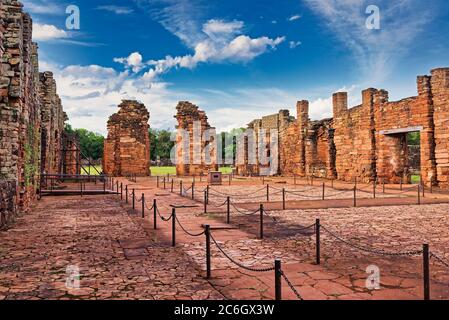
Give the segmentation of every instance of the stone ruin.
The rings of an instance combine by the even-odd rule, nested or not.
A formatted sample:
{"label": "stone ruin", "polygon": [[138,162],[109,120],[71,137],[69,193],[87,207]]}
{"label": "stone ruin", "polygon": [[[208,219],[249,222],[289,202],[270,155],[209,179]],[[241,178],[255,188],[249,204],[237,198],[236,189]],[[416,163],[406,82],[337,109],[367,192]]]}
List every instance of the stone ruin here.
{"label": "stone ruin", "polygon": [[128,100],[124,100],[119,106],[119,111],[110,117],[107,125],[108,131],[108,135],[104,142],[103,173],[115,176],[125,176],[133,174],[139,176],[150,176],[150,159],[149,122],[149,113],[143,104],[136,101]]}
{"label": "stone ruin", "polygon": [[[297,119],[292,121],[281,115],[284,111],[277,115],[272,115],[273,121],[256,120],[250,123],[248,128],[261,128],[278,130],[279,138],[279,166],[277,174],[294,174],[302,176],[313,176],[352,181],[357,180],[367,182],[376,180],[394,183],[410,181],[411,169],[407,159],[409,153],[406,135],[411,132],[420,132],[420,169],[423,183],[428,186],[432,184],[449,189],[449,68],[432,69],[430,76],[419,76],[417,80],[418,96],[408,98],[390,103],[387,91],[370,88],[362,92],[362,104],[348,109],[347,93],[341,92],[333,94],[333,118],[316,121],[309,120],[309,101],[298,101],[297,106]],[[259,165],[244,163],[236,168],[240,174],[260,174]]]}
{"label": "stone ruin", "polygon": [[32,41],[32,21],[29,15],[23,12],[21,3],[14,0],[2,0],[0,8],[0,154],[0,228],[13,219],[18,209],[25,211],[36,198],[37,191],[41,182],[40,176],[41,172],[52,173],[60,173],[63,161],[61,137],[64,131],[64,123],[67,117],[62,109],[61,102],[56,92],[56,85],[51,72],[39,73],[38,58],[38,45]]}
{"label": "stone ruin", "polygon": [[205,112],[200,110],[199,107],[187,101],[180,101],[176,107],[177,113],[175,117],[178,123],[176,127],[177,131],[176,142],[176,167],[177,175],[184,176],[206,175],[211,171],[218,171],[217,156],[217,149],[215,143],[215,128],[211,127]]}

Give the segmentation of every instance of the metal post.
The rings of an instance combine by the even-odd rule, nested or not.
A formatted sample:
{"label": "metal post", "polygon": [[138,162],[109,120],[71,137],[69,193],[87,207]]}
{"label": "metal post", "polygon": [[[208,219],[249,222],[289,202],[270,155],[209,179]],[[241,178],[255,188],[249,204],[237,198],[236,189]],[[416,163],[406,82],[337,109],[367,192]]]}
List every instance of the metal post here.
{"label": "metal post", "polygon": [[83,183],[81,179],[80,184],[80,189],[81,197],[83,197]]}
{"label": "metal post", "polygon": [[207,204],[209,204],[209,195],[210,187],[208,184],[206,188],[207,195],[206,200]]}
{"label": "metal post", "polygon": [[204,194],[204,212],[206,215],[207,211],[207,192],[205,189]]}
{"label": "metal post", "polygon": [[194,188],[195,184],[193,181],[191,189],[192,191],[192,200],[196,199],[194,197]]}
{"label": "metal post", "polygon": [[421,192],[420,187],[422,186],[418,185],[418,205],[422,204],[421,203]]}
{"label": "metal post", "polygon": [[114,191],[114,178],[111,178],[111,190]]}
{"label": "metal post", "polygon": [[116,184],[116,193],[118,196],[119,192],[119,183],[117,179]]}
{"label": "metal post", "polygon": [[145,197],[143,192],[142,194],[142,218],[146,217],[145,216]]}
{"label": "metal post", "polygon": [[132,208],[134,211],[135,207],[135,189],[132,189]]}
{"label": "metal post", "polygon": [[322,188],[322,200],[325,200],[325,184],[323,181]]}
{"label": "metal post", "polygon": [[120,186],[121,201],[122,199],[123,201],[123,184],[121,181]]}
{"label": "metal post", "polygon": [[320,219],[316,219],[315,231],[316,235],[316,264],[319,265],[320,263]]}
{"label": "metal post", "polygon": [[160,184],[159,183],[159,176],[157,176],[157,187],[158,189]]}
{"label": "metal post", "polygon": [[175,192],[174,191],[174,181],[172,178],[171,183],[171,193]]}
{"label": "metal post", "polygon": [[423,244],[423,268],[424,296],[424,300],[430,300],[430,276],[429,255],[429,245],[427,244]]}
{"label": "metal post", "polygon": [[172,210],[172,243],[172,247],[175,247],[176,245],[176,211],[174,207]]}
{"label": "metal post", "polygon": [[265,178],[266,177],[262,176],[262,185],[266,184],[265,183]]}
{"label": "metal post", "polygon": [[229,186],[231,186],[231,175],[229,175]]}
{"label": "metal post", "polygon": [[260,239],[263,239],[264,237],[263,223],[263,219],[264,209],[263,204],[260,204]]}
{"label": "metal post", "polygon": [[279,301],[282,300],[282,294],[281,287],[282,289],[281,282],[282,272],[281,265],[281,261],[280,259],[276,259],[275,262],[275,300]]}
{"label": "metal post", "polygon": [[153,212],[154,218],[153,216],[154,220],[154,229],[157,229],[157,201],[155,198],[153,201]]}
{"label": "metal post", "polygon": [[357,186],[355,185],[353,190],[354,194],[354,207],[358,206],[357,205]]}
{"label": "metal post", "polygon": [[210,225],[205,225],[206,246],[206,278],[209,279],[210,279],[211,275],[211,261],[210,242]]}
{"label": "metal post", "polygon": [[267,202],[269,202],[269,192],[270,188],[268,183],[267,185],[266,195],[267,197]]}
{"label": "metal post", "polygon": [[180,189],[180,194],[182,197],[183,193],[182,191],[183,189],[183,182],[184,181],[180,180],[180,185],[179,183]]}
{"label": "metal post", "polygon": [[229,195],[227,198],[227,222],[229,225],[230,221],[230,207],[231,201]]}
{"label": "metal post", "polygon": [[125,188],[126,196],[126,203],[128,203],[128,186],[127,184]]}
{"label": "metal post", "polygon": [[385,179],[381,180],[383,181],[382,184],[383,184],[382,188],[383,192],[384,195],[386,190],[385,189]]}
{"label": "metal post", "polygon": [[294,175],[294,184],[296,187],[296,175]]}
{"label": "metal post", "polygon": [[422,185],[422,197],[425,198],[425,186],[423,182]]}
{"label": "metal post", "polygon": [[373,182],[373,196],[375,200],[376,197],[376,192],[377,182],[375,179]]}
{"label": "metal post", "polygon": [[285,189],[284,187],[282,191],[283,201],[283,210],[286,210],[286,196]]}
{"label": "metal post", "polygon": [[166,179],[164,176],[163,181],[163,188],[165,191],[166,187]]}
{"label": "metal post", "polygon": [[334,188],[334,180],[335,179],[331,178],[331,188]]}

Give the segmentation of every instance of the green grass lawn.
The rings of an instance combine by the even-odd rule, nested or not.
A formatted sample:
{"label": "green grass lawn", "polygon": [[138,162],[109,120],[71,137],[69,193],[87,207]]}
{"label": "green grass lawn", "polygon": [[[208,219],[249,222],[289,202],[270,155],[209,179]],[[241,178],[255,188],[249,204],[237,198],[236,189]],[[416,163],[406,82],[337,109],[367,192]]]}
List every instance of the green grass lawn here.
{"label": "green grass lawn", "polygon": [[[154,176],[161,176],[169,174],[172,175],[176,175],[176,167],[172,166],[173,167],[151,167],[151,174]],[[228,174],[232,173],[232,168],[228,167],[219,168],[221,169],[219,170],[224,174]]]}
{"label": "green grass lawn", "polygon": [[419,184],[420,182],[420,176],[418,175],[412,175],[411,178],[411,183],[414,184]]}

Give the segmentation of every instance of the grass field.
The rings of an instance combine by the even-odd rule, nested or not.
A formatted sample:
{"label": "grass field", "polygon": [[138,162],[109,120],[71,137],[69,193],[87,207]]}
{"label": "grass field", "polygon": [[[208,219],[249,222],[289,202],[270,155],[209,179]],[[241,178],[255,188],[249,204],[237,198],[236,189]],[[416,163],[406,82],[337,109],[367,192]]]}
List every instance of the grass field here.
{"label": "grass field", "polygon": [[[97,165],[95,166],[85,166],[83,167],[87,170],[86,171],[84,171],[82,168],[81,173],[83,175],[88,175],[88,173],[90,174],[91,175],[98,175],[98,171],[100,174],[102,171],[102,167],[101,165]],[[87,171],[88,172],[87,174],[86,172]]]}
{"label": "grass field", "polygon": [[[151,174],[154,176],[160,176],[169,174],[171,175],[175,175],[176,173],[176,167],[172,166],[173,167],[151,167]],[[220,172],[224,173],[222,174],[227,174],[232,173],[232,168],[228,167],[222,167],[224,168],[220,168]]]}

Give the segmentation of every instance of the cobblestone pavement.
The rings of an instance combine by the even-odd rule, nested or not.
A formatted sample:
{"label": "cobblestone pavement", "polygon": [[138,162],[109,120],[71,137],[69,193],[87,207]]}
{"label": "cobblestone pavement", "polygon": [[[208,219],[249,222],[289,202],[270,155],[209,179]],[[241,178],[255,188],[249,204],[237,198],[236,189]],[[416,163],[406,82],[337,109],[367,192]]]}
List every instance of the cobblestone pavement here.
{"label": "cobblestone pavement", "polygon": [[[31,212],[21,217],[9,231],[0,232],[0,299],[222,299],[221,295],[199,276],[198,270],[181,248],[171,248],[167,239],[152,239],[127,211],[115,196],[74,196],[72,197],[61,197],[43,198]],[[66,285],[68,265],[79,267],[81,277],[79,289],[68,289]]]}

